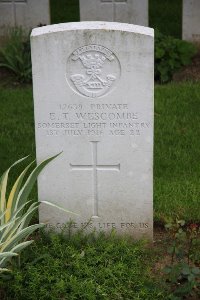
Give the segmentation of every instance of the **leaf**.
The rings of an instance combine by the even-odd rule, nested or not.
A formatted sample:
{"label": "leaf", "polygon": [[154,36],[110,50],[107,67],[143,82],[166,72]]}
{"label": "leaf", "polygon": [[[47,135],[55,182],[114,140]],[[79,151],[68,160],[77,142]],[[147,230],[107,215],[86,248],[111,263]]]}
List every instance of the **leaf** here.
{"label": "leaf", "polygon": [[158,58],[162,58],[164,56],[165,52],[163,48],[157,48],[155,54],[157,59]]}
{"label": "leaf", "polygon": [[7,210],[6,210],[2,213],[1,213],[0,217],[0,221],[5,215]]}
{"label": "leaf", "polygon": [[35,213],[35,212],[38,208],[38,204],[37,203],[33,203],[29,208],[25,214],[24,213],[22,220],[21,218],[21,223],[18,229],[18,232],[22,230],[24,228],[28,227],[29,224],[32,218]]}
{"label": "leaf", "polygon": [[26,241],[19,244],[12,249],[13,252],[17,253],[21,251],[28,246],[34,242],[34,240],[29,240],[31,241]]}
{"label": "leaf", "polygon": [[26,202],[30,192],[31,192],[33,186],[39,174],[44,168],[47,164],[61,154],[63,152],[60,152],[60,153],[54,156],[47,159],[39,164],[31,173],[25,183],[23,187],[20,191],[16,202],[15,209],[15,210],[21,205]]}
{"label": "leaf", "polygon": [[188,281],[191,282],[195,279],[195,276],[192,274],[191,273],[188,277]]}
{"label": "leaf", "polygon": [[179,220],[178,223],[182,226],[186,225],[185,224],[185,220]]}
{"label": "leaf", "polygon": [[174,253],[174,247],[169,247],[167,250],[168,253],[170,254]]}
{"label": "leaf", "polygon": [[[16,218],[15,222],[14,222],[12,227],[8,228],[8,230],[6,230],[1,239],[1,241],[4,241],[4,244],[6,240],[10,240],[11,238],[25,227],[29,227],[28,226],[31,218],[33,214],[33,210],[37,209],[38,208],[32,205],[27,211],[25,214],[20,217]],[[27,217],[29,220],[29,221],[27,221]],[[27,224],[27,226],[23,226],[26,224]]]}
{"label": "leaf", "polygon": [[2,252],[4,253],[0,253],[0,259],[7,257],[11,257],[19,255],[17,253],[9,252]]}
{"label": "leaf", "polygon": [[189,275],[191,273],[190,269],[188,265],[185,265],[182,269],[182,274],[185,275]]}
{"label": "leaf", "polygon": [[85,252],[83,250],[80,254],[80,256],[82,259],[85,255]]}
{"label": "leaf", "polygon": [[10,240],[6,241],[2,247],[0,251],[0,252],[7,251],[12,251],[12,248],[17,244],[23,239],[25,239],[36,230],[44,226],[44,224],[35,224],[30,226],[26,228],[25,228],[20,232],[14,235]]}
{"label": "leaf", "polygon": [[166,274],[170,274],[172,270],[173,269],[169,266],[166,266],[163,270],[164,273]]}
{"label": "leaf", "polygon": [[166,224],[165,227],[165,229],[169,229],[172,228],[172,224]]}
{"label": "leaf", "polygon": [[[2,214],[5,210],[6,206],[6,190],[7,184],[8,174],[10,169],[9,169],[3,174],[1,183],[0,196],[0,210]],[[2,223],[4,223],[4,219],[2,219]]]}
{"label": "leaf", "polygon": [[30,203],[30,201],[28,201],[22,205],[12,216],[12,218],[13,222],[11,224],[12,226],[6,228],[6,229],[2,235],[1,240],[2,241],[7,239],[11,237],[15,232],[20,224],[22,220],[22,217],[18,217],[18,213],[24,209],[26,205]]}
{"label": "leaf", "polygon": [[78,216],[80,214],[75,213],[65,209],[62,207],[58,205],[48,201],[40,201],[40,203],[43,203],[48,205],[59,209],[67,213],[70,213]]}
{"label": "leaf", "polygon": [[199,275],[200,273],[200,268],[196,267],[193,267],[192,269],[192,273],[195,275]]}
{"label": "leaf", "polygon": [[2,231],[9,226],[15,222],[16,222],[17,219],[14,219],[0,226],[0,234],[1,232],[0,237],[2,235]]}
{"label": "leaf", "polygon": [[5,216],[5,219],[7,223],[10,219],[12,213],[14,209],[15,202],[17,198],[22,182],[25,175],[27,171],[33,163],[32,161],[23,171],[17,179],[15,183],[12,188],[12,189],[8,198],[7,205],[7,212]]}
{"label": "leaf", "polygon": [[[17,161],[13,164],[11,166],[2,176],[1,178],[0,189],[0,212],[3,213],[5,211],[6,207],[6,192],[8,176],[9,172],[12,167],[26,159],[29,156],[25,157]],[[4,221],[3,219],[1,223],[4,223]]]}
{"label": "leaf", "polygon": [[175,247],[174,251],[176,255],[179,255],[180,251],[181,252],[179,248],[177,247]]}
{"label": "leaf", "polygon": [[0,268],[0,272],[10,272],[12,271],[6,268]]}

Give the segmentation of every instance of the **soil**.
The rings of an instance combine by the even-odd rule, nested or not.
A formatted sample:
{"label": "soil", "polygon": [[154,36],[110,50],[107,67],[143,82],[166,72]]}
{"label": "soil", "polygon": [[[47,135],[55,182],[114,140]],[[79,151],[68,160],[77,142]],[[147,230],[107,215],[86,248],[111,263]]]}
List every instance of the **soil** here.
{"label": "soil", "polygon": [[195,82],[200,81],[200,48],[197,53],[192,60],[192,63],[189,65],[184,67],[178,72],[174,74],[173,79],[174,82],[189,81],[193,81]]}

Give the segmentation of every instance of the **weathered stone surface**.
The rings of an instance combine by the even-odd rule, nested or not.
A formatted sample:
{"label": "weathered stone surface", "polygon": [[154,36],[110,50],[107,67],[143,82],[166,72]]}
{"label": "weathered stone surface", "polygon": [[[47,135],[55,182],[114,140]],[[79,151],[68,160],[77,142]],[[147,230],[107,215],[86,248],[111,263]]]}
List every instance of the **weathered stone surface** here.
{"label": "weathered stone surface", "polygon": [[56,209],[43,205],[40,210],[40,220],[58,228],[65,227],[70,218],[74,221],[74,228],[82,228],[88,223],[87,229],[103,230],[108,231],[115,228],[118,233],[127,233],[139,238],[143,236],[152,237],[153,216],[152,205],[153,181],[152,177],[153,159],[153,87],[154,83],[153,74],[153,29],[127,24],[100,22],[81,22],[55,25],[34,29],[32,33],[32,54],[37,160],[39,162],[62,151],[61,155],[48,165],[39,178],[38,184],[39,196],[40,200],[49,200],[79,214],[79,216],[68,215]]}
{"label": "weathered stone surface", "polygon": [[144,26],[148,26],[148,0],[79,0],[80,6],[80,17],[81,21],[111,21],[128,23],[140,25]]}
{"label": "weathered stone surface", "polygon": [[183,19],[182,17],[183,23],[182,32],[182,36],[184,40],[200,42],[200,1],[198,0],[183,0]]}
{"label": "weathered stone surface", "polygon": [[8,28],[13,27],[17,27],[21,26],[28,31],[33,28],[41,24],[45,25],[50,23],[49,0],[0,0],[0,35],[5,35]]}

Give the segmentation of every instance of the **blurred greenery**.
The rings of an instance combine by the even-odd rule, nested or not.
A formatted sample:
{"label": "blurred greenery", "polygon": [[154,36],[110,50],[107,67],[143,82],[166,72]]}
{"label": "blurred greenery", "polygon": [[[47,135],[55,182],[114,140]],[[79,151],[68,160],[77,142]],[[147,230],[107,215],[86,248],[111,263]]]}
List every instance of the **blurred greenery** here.
{"label": "blurred greenery", "polygon": [[[156,29],[159,29],[160,32],[167,35],[171,35],[177,38],[181,38],[182,26],[182,0],[149,0],[149,26]],[[67,22],[74,22],[80,20],[79,13],[79,0],[50,0],[51,10],[51,23],[53,24]]]}
{"label": "blurred greenery", "polygon": [[182,34],[182,0],[149,0],[149,26],[155,29],[157,29],[162,33],[166,35],[170,35],[175,37],[177,38],[181,38]]}

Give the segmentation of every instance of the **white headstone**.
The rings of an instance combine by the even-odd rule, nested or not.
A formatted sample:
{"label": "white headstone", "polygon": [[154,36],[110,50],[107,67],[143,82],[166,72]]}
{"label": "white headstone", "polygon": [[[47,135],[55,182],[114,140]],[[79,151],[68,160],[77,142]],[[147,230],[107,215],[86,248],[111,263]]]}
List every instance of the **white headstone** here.
{"label": "white headstone", "polygon": [[184,40],[200,42],[200,1],[198,0],[183,0],[183,21],[182,36]]}
{"label": "white headstone", "polygon": [[47,222],[56,228],[62,228],[71,218],[74,222],[74,227],[80,229],[88,224],[87,228],[107,231],[114,229],[119,233],[128,233],[137,238],[143,236],[152,237],[152,204],[153,182],[152,178],[153,156],[153,70],[154,42],[152,29],[128,24],[100,22],[82,22],[47,26],[32,30],[32,56],[37,160],[39,162],[62,151],[62,154],[49,164],[39,177],[38,186],[40,200],[48,200],[58,204],[80,215],[78,216],[70,215],[45,205],[40,208],[40,222]]}
{"label": "white headstone", "polygon": [[148,26],[148,0],[79,0],[80,10],[80,21],[111,21],[128,23],[140,25],[144,26]]}
{"label": "white headstone", "polygon": [[0,0],[0,35],[4,35],[9,27],[22,27],[28,31],[33,28],[41,24],[45,25],[50,23],[49,0]]}

